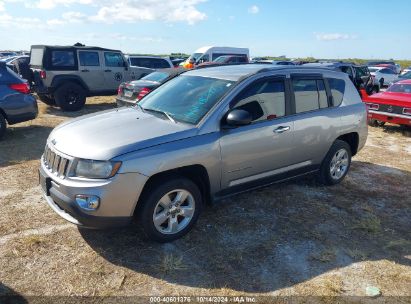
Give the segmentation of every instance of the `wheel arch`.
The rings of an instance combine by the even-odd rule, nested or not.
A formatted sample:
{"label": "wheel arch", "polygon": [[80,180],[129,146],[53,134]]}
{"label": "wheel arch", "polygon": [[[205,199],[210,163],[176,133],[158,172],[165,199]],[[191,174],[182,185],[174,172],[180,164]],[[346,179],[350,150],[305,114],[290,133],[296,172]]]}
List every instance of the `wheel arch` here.
{"label": "wheel arch", "polygon": [[350,133],[344,134],[338,137],[337,140],[341,140],[344,141],[348,143],[351,149],[352,156],[356,155],[357,151],[358,153],[359,139],[359,134],[356,132],[352,132]]}
{"label": "wheel arch", "polygon": [[160,183],[165,180],[178,176],[187,178],[194,182],[199,188],[203,198],[203,201],[207,203],[211,201],[210,183],[209,176],[206,168],[203,165],[196,164],[172,169],[157,173],[149,177],[144,186],[134,211],[134,216],[138,213],[141,205],[141,201],[147,194],[151,187],[153,187],[156,183]]}
{"label": "wheel arch", "polygon": [[58,75],[54,77],[52,81],[51,86],[53,89],[53,93],[61,86],[65,84],[70,82],[75,83],[81,86],[85,90],[87,95],[89,94],[89,89],[87,85],[79,76],[73,75]]}

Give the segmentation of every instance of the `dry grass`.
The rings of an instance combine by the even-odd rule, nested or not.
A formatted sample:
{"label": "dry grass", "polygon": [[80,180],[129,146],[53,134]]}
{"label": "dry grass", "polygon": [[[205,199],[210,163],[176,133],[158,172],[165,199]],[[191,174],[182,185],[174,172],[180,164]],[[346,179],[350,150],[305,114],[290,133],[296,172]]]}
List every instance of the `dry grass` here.
{"label": "dry grass", "polygon": [[334,187],[322,187],[309,177],[239,195],[206,209],[192,232],[182,239],[170,244],[157,244],[145,241],[138,230],[133,228],[109,231],[80,230],[61,219],[44,203],[37,182],[37,170],[46,139],[53,127],[71,117],[114,107],[113,97],[89,98],[86,108],[79,113],[68,113],[40,104],[40,115],[36,120],[11,127],[0,147],[0,295],[9,290],[25,295],[78,295],[82,296],[149,295],[265,295],[285,296],[300,295],[320,296],[323,303],[333,302],[330,296],[351,295],[364,295],[367,286],[377,286],[384,295],[411,295],[411,213],[409,181],[411,177],[411,138],[405,129],[394,126],[370,129],[367,145],[354,159],[351,170],[344,182]]}

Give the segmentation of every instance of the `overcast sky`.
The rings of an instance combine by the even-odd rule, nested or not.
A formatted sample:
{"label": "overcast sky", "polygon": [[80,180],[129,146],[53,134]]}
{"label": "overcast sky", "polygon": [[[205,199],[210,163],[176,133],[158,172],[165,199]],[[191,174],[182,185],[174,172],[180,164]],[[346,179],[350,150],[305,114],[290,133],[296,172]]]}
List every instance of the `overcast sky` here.
{"label": "overcast sky", "polygon": [[249,47],[251,56],[271,55],[275,56],[284,55],[291,57],[344,58],[352,57],[365,58],[378,58],[411,59],[411,1],[403,0],[380,1],[328,0],[251,1],[245,0],[118,0],[114,1],[104,0],[0,0],[0,49],[28,50],[32,44],[72,44],[79,42],[91,45],[120,49],[125,52],[140,53],[162,53],[179,52],[192,53],[199,47],[207,45]]}

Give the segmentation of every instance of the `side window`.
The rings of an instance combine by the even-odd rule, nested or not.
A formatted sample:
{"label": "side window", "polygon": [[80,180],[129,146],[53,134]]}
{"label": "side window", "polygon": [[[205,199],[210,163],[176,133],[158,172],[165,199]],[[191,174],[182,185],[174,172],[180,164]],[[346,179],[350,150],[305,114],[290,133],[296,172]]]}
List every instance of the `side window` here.
{"label": "side window", "polygon": [[292,82],[295,98],[296,113],[306,112],[328,107],[327,95],[326,92],[324,82],[323,80],[307,79],[294,79]]}
{"label": "side window", "polygon": [[74,67],[75,65],[74,55],[74,51],[61,51],[53,50],[51,56],[52,62],[52,66],[57,67]]}
{"label": "side window", "polygon": [[339,106],[342,102],[345,90],[345,81],[341,79],[329,78],[328,77],[328,82],[332,96],[333,96],[334,106]]}
{"label": "side window", "polygon": [[279,80],[266,80],[264,81],[260,81],[249,86],[236,98],[236,103],[234,108],[238,109],[242,109],[250,112],[253,118],[253,122],[263,121],[285,116],[285,89],[284,82]]}
{"label": "side window", "polygon": [[121,54],[122,53],[109,52],[105,52],[104,55],[105,61],[105,65],[109,67],[124,67],[125,65],[125,63]]}
{"label": "side window", "polygon": [[347,74],[351,77],[354,77],[352,70],[349,66],[342,66],[341,69],[341,71]]}
{"label": "side window", "polygon": [[98,52],[84,51],[79,51],[79,55],[80,65],[83,66],[100,66],[99,57],[99,56]]}
{"label": "side window", "polygon": [[169,68],[170,66],[166,60],[162,59],[155,59],[154,62],[154,68],[157,69]]}

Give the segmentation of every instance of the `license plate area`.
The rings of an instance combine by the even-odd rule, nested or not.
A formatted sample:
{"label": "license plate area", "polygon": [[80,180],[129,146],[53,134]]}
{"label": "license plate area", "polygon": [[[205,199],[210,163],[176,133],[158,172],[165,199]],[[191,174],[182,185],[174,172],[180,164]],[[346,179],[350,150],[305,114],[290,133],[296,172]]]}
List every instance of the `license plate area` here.
{"label": "license plate area", "polygon": [[129,98],[133,96],[133,91],[125,90],[124,91],[124,96]]}
{"label": "license plate area", "polygon": [[45,177],[43,177],[39,172],[39,183],[44,193],[48,196],[50,195],[51,182],[51,178]]}

